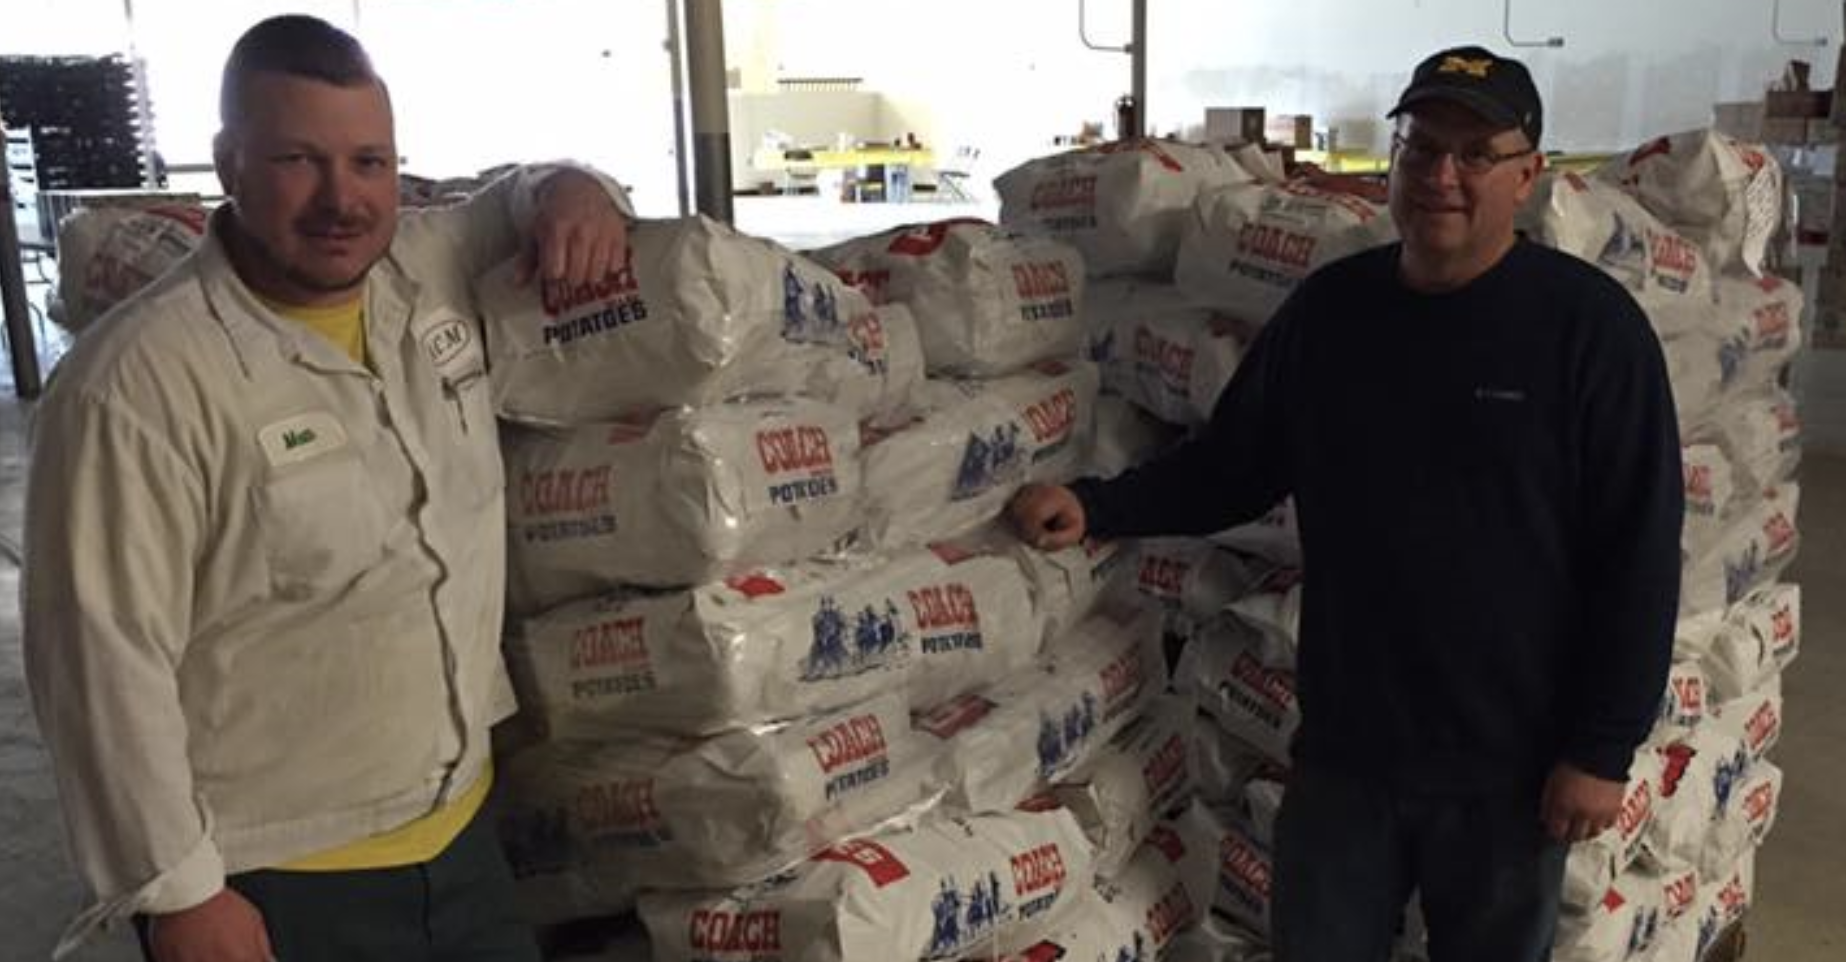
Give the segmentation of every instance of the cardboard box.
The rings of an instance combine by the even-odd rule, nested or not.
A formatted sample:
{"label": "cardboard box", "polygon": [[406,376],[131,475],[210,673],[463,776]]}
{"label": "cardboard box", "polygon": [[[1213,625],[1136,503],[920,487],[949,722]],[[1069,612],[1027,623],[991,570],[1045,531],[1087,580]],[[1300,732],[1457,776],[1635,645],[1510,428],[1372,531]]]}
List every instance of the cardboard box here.
{"label": "cardboard box", "polygon": [[[1830,118],[1836,126],[1846,126],[1846,98],[1835,97],[1831,105]],[[1842,45],[1836,61],[1835,83],[1837,87],[1841,77],[1846,75],[1838,72],[1846,69],[1846,45]],[[1842,8],[1846,8],[1846,4],[1842,4]]]}
{"label": "cardboard box", "polygon": [[1835,219],[1835,189],[1831,178],[1820,175],[1790,173],[1787,177],[1788,190],[1793,200],[1793,218],[1797,243],[1806,244],[1828,244]]}
{"label": "cardboard box", "polygon": [[1722,102],[1713,105],[1713,127],[1717,132],[1748,142],[1760,142],[1762,138],[1762,127],[1764,116],[1764,103],[1756,101],[1741,102]]}
{"label": "cardboard box", "polygon": [[1803,117],[1788,117],[1766,116],[1762,123],[1760,142],[1770,145],[1802,145],[1808,143],[1808,119]]}
{"label": "cardboard box", "polygon": [[[1828,308],[1838,311],[1846,307],[1846,267],[1836,260],[1830,262],[1819,270],[1816,276],[1814,289],[1811,293],[1817,308]],[[1833,254],[1833,246],[1838,244],[1840,235],[1836,234],[1834,244],[1830,246],[1829,254]]]}
{"label": "cardboard box", "polygon": [[1818,305],[1813,311],[1810,330],[1810,346],[1817,349],[1839,349],[1846,348],[1846,310],[1825,305]]}
{"label": "cardboard box", "polygon": [[1826,118],[1830,116],[1832,105],[1832,92],[1828,90],[1770,90],[1765,93],[1765,118]]}
{"label": "cardboard box", "polygon": [[1314,149],[1312,115],[1279,115],[1268,120],[1265,127],[1266,139],[1268,143],[1303,150]]}
{"label": "cardboard box", "polygon": [[1205,140],[1209,143],[1228,145],[1263,142],[1265,137],[1265,108],[1257,107],[1226,108],[1222,107],[1208,107],[1205,111]]}
{"label": "cardboard box", "polygon": [[[1846,229],[1829,231],[1822,263],[1823,267],[1820,276],[1816,279],[1817,291],[1822,288],[1830,288],[1835,294],[1846,295]],[[1840,278],[1829,280],[1828,271],[1842,272]]]}

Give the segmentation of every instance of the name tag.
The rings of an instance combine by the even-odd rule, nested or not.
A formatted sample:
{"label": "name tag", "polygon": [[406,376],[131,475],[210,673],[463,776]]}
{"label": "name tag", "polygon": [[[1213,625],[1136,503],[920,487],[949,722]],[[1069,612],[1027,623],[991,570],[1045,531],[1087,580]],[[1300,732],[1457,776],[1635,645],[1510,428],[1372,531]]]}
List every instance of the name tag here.
{"label": "name tag", "polygon": [[277,467],[299,463],[340,449],[349,442],[341,423],[328,412],[316,411],[291,417],[261,428],[259,432],[259,442],[270,464]]}

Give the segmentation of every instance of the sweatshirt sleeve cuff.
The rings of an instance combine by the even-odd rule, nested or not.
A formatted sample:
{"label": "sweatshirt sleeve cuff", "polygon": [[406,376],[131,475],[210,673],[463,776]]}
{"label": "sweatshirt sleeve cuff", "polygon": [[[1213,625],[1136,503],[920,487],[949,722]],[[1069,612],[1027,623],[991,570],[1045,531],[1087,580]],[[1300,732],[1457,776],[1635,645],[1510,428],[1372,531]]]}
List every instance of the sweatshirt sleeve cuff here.
{"label": "sweatshirt sleeve cuff", "polygon": [[1629,780],[1629,772],[1637,746],[1603,745],[1579,745],[1567,749],[1563,757],[1564,761],[1595,777],[1609,781],[1625,783]]}
{"label": "sweatshirt sleeve cuff", "polygon": [[1116,529],[1107,502],[1103,495],[1103,483],[1100,479],[1086,477],[1071,483],[1069,488],[1081,504],[1084,512],[1085,537],[1105,540],[1115,537]]}

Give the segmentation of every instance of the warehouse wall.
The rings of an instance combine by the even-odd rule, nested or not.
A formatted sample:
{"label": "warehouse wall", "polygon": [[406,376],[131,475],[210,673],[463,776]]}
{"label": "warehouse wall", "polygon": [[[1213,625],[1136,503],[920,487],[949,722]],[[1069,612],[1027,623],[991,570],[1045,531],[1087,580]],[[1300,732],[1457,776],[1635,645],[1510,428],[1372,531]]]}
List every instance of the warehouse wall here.
{"label": "warehouse wall", "polygon": [[[1078,42],[1078,0],[936,0],[926,5],[872,5],[852,0],[733,0],[727,6],[727,43],[743,89],[772,90],[777,76],[860,75],[874,91],[931,102],[940,142],[978,144],[995,172],[1048,149],[1054,136],[1074,133],[1084,121],[1110,121],[1113,100],[1130,87],[1127,57],[1087,50]],[[1502,33],[1502,4],[1489,0],[1150,0],[1150,118],[1157,132],[1182,131],[1201,122],[1205,106],[1264,105],[1273,113],[1307,113],[1338,129],[1342,144],[1383,148],[1389,133],[1382,119],[1418,57],[1447,45],[1478,41],[1511,53]],[[1831,86],[1837,47],[1780,45],[1771,34],[1771,0],[1513,0],[1513,32],[1522,39],[1564,36],[1565,48],[1517,50],[1531,66],[1553,117],[1548,146],[1568,150],[1615,150],[1660,133],[1709,124],[1712,102],[1756,98],[1789,58],[1809,59],[1817,86]],[[1839,0],[1781,0],[1781,32],[1794,37],[1841,39]],[[1091,39],[1119,45],[1129,38],[1129,0],[1088,0]]]}
{"label": "warehouse wall", "polygon": [[[671,195],[672,155],[662,4],[584,0],[306,0],[136,0],[141,49],[149,57],[161,145],[173,162],[204,160],[214,123],[213,98],[224,48],[248,20],[279,9],[308,9],[358,28],[398,87],[402,139],[415,169],[454,174],[487,162],[573,151],[638,181],[644,208],[660,212]],[[939,146],[979,145],[989,174],[1050,149],[1054,138],[1110,118],[1111,103],[1130,86],[1127,57],[1087,50],[1078,42],[1077,0],[933,0],[929,4],[865,3],[860,0],[729,0],[726,5],[727,48],[741,90],[767,91],[779,76],[856,75],[892,101],[930,104],[860,135],[875,140],[919,129]],[[1155,129],[1167,133],[1200,122],[1205,105],[1263,105],[1278,113],[1305,112],[1338,129],[1344,144],[1383,146],[1383,114],[1419,55],[1447,44],[1482,40],[1501,48],[1501,3],[1490,0],[1150,0],[1152,117]],[[1819,86],[1831,85],[1835,48],[1783,46],[1771,39],[1770,0],[1514,0],[1514,32],[1524,37],[1565,36],[1566,48],[1523,50],[1552,108],[1552,147],[1588,150],[1622,148],[1653,134],[1703,124],[1715,100],[1753,98],[1789,56],[1811,57]],[[98,52],[124,45],[120,0],[7,0],[0,52]],[[1783,33],[1840,38],[1838,0],[1781,0]],[[1089,0],[1091,37],[1106,44],[1127,42],[1129,0]]]}
{"label": "warehouse wall", "polygon": [[1513,50],[1503,38],[1502,4],[1494,0],[1306,0],[1224,3],[1216,0],[1152,0],[1152,107],[1162,129],[1199,121],[1204,106],[1265,105],[1274,113],[1312,113],[1318,127],[1337,126],[1342,144],[1383,148],[1389,132],[1382,119],[1419,56],[1447,46],[1478,41],[1528,62],[1549,108],[1548,147],[1570,150],[1608,150],[1636,144],[1649,136],[1709,124],[1713,101],[1756,99],[1791,57],[1813,62],[1817,87],[1831,86],[1841,30],[1839,0],[1781,0],[1781,30],[1787,37],[1830,37],[1835,47],[1781,45],[1771,37],[1771,0],[1513,0],[1513,34],[1523,40],[1563,36],[1565,48]]}
{"label": "warehouse wall", "polygon": [[[618,173],[631,187],[643,213],[677,213],[664,4],[601,0],[276,0],[134,0],[135,42],[148,67],[158,145],[170,164],[208,163],[211,139],[217,128],[217,91],[224,58],[238,34],[262,17],[284,12],[309,12],[358,33],[392,86],[399,140],[411,172],[441,177],[467,174],[492,164],[572,156]],[[5,0],[0,16],[0,53],[89,54],[124,51],[129,37],[122,0]]]}
{"label": "warehouse wall", "polygon": [[[1129,60],[1125,55],[1090,51],[1078,41],[1077,0],[933,0],[928,4],[868,3],[858,0],[729,0],[726,5],[727,56],[744,90],[772,92],[779,77],[862,77],[864,89],[881,93],[892,106],[882,129],[854,131],[861,139],[881,140],[914,132],[941,151],[967,144],[982,149],[983,166],[976,177],[989,176],[1051,149],[1054,137],[1077,134],[1085,121],[1106,121],[1115,98],[1129,89]],[[1128,0],[1090,0],[1092,38],[1119,45],[1129,39]]]}
{"label": "warehouse wall", "polygon": [[0,54],[42,55],[57,54],[94,55],[121,51],[126,45],[127,29],[121,0],[7,0],[0,8]]}

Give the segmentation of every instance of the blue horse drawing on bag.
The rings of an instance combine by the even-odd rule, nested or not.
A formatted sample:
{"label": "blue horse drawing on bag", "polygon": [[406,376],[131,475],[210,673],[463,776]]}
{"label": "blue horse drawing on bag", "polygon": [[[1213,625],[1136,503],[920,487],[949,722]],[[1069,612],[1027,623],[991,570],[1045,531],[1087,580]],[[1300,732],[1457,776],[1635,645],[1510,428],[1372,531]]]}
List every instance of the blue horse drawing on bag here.
{"label": "blue horse drawing on bag", "polygon": [[802,668],[801,680],[814,681],[841,678],[884,667],[903,657],[908,649],[909,634],[903,629],[900,611],[891,599],[885,599],[882,614],[871,602],[849,618],[832,595],[821,596],[816,612],[811,619],[812,643]]}

